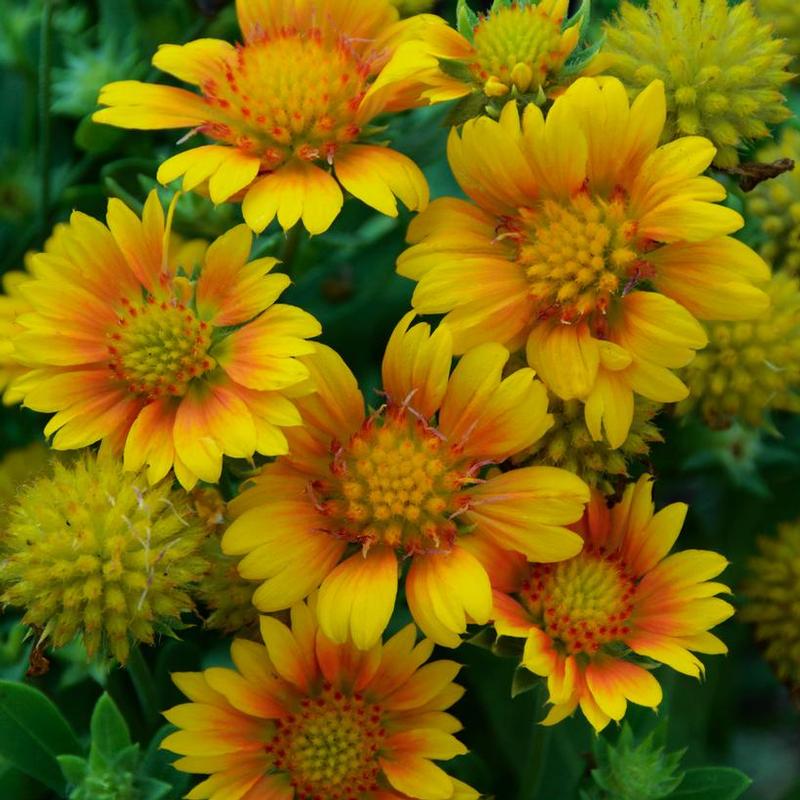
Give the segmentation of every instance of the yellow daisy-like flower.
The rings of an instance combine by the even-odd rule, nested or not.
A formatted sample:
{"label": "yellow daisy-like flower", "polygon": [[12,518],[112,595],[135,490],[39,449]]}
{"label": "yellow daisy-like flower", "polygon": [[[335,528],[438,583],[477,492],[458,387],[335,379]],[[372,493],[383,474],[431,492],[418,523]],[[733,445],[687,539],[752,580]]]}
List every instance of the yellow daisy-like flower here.
{"label": "yellow daisy-like flower", "polygon": [[190,271],[173,267],[167,253],[169,225],[155,191],[147,199],[141,219],[117,199],[109,200],[107,226],[76,211],[62,234],[64,255],[40,254],[32,258],[33,279],[19,286],[32,310],[17,319],[24,329],[13,338],[14,356],[29,369],[16,383],[26,406],[41,412],[57,412],[44,429],[55,449],[75,449],[103,440],[116,452],[124,452],[125,468],[136,471],[146,465],[150,482],[161,480],[174,465],[176,477],[188,489],[200,479],[213,483],[219,479],[223,455],[248,458],[256,451],[270,456],[286,452],[287,443],[281,427],[300,424],[300,416],[285,393],[298,391],[309,371],[296,357],[314,348],[306,339],[321,332],[318,321],[300,309],[274,302],[289,282],[287,275],[269,274],[277,260],[268,257],[248,262],[253,234],[242,224],[210,244],[201,263]]}
{"label": "yellow daisy-like flower", "polygon": [[688,390],[671,371],[688,363],[708,339],[697,319],[750,319],[767,309],[768,297],[752,284],[769,278],[769,268],[754,251],[728,235],[744,224],[739,214],[714,202],[725,198],[723,186],[702,174],[716,152],[708,140],[692,136],[658,147],[665,118],[664,86],[656,80],[629,106],[624,86],[616,79],[581,78],[556,100],[545,119],[539,107],[528,105],[521,121],[515,102],[507,104],[498,122],[485,117],[465,123],[462,134],[452,131],[447,148],[452,171],[472,202],[450,198],[438,199],[411,223],[408,236],[413,246],[399,257],[398,272],[418,282],[413,298],[414,309],[423,314],[445,314],[458,353],[486,340],[526,348],[528,362],[552,392],[562,399],[584,401],[586,422],[595,440],[605,434],[613,448],[623,444],[633,420],[634,393],[660,403],[683,400]]}
{"label": "yellow daisy-like flower", "polygon": [[496,0],[485,14],[474,14],[463,0],[459,4],[459,31],[443,26],[430,26],[423,32],[422,41],[403,44],[392,67],[397,76],[414,76],[425,88],[421,96],[433,103],[474,95],[480,98],[483,106],[499,99],[514,96],[524,102],[540,102],[560,84],[565,63],[578,44],[585,8],[567,20],[568,0]]}
{"label": "yellow daisy-like flower", "polygon": [[774,267],[800,276],[800,166],[800,131],[787,127],[782,132],[778,141],[757,150],[755,161],[769,163],[788,157],[796,162],[793,170],[761,183],[752,191],[745,195],[745,213],[750,218],[754,218],[759,222],[764,239],[759,246],[759,253]]}
{"label": "yellow daisy-like flower", "polygon": [[708,630],[734,614],[733,606],[714,595],[730,591],[723,584],[712,581],[728,564],[722,555],[709,551],[689,550],[668,555],[679,534],[688,508],[677,502],[654,513],[651,477],[646,475],[627,488],[620,502],[609,510],[605,497],[596,491],[578,528],[585,542],[583,550],[572,559],[555,564],[524,564],[522,560],[502,562],[492,576],[495,587],[494,624],[499,635],[526,638],[522,666],[546,679],[551,709],[542,724],[553,725],[570,715],[579,706],[595,730],[601,730],[612,720],[621,721],[629,702],[655,708],[662,700],[661,686],[651,673],[625,654],[632,653],[667,665],[680,672],[699,678],[704,667],[693,652],[716,654],[727,652],[725,645]]}
{"label": "yellow daisy-like flower", "polygon": [[369,143],[371,120],[381,113],[406,109],[416,104],[418,94],[407,81],[381,80],[382,72],[395,48],[437,18],[420,16],[398,23],[398,12],[388,0],[237,0],[237,13],[245,44],[237,46],[215,39],[200,39],[184,45],[162,45],[153,58],[154,66],[200,89],[201,95],[176,87],[125,81],[110,83],[100,92],[99,103],[109,107],[96,112],[93,120],[125,128],[146,129],[190,128],[215,142],[181,152],[161,165],[157,178],[165,184],[183,175],[184,191],[203,187],[215,203],[242,198],[244,219],[254,231],[260,232],[276,217],[285,230],[300,220],[311,234],[325,231],[339,213],[344,198],[340,187],[384,214],[397,216],[397,197],[411,209],[422,209],[428,201],[428,187],[423,175],[410,159],[387,147]]}
{"label": "yellow daisy-like flower", "polygon": [[739,163],[738,148],[750,140],[769,137],[769,127],[792,116],[780,89],[793,77],[786,69],[791,59],[782,40],[774,38],[772,28],[757,17],[749,0],[729,5],[727,0],[650,0],[645,9],[626,1],[620,5],[619,17],[604,26],[606,41],[603,51],[608,58],[605,72],[621,79],[634,98],[655,79],[663,80],[667,90],[667,121],[662,140],[666,142],[680,136],[699,135],[708,137],[717,149],[713,164],[731,168]]}
{"label": "yellow daisy-like flower", "polygon": [[384,406],[368,415],[353,375],[334,351],[321,346],[303,359],[319,392],[297,401],[305,426],[288,432],[290,452],[264,467],[254,483],[228,506],[236,519],[222,538],[225,552],[244,556],[238,568],[243,578],[263,581],[252,599],[260,611],[282,610],[320,587],[318,610],[322,631],[337,643],[351,638],[357,647],[367,650],[378,641],[394,610],[401,564],[407,564],[406,597],[414,619],[426,635],[444,646],[457,647],[469,621],[487,623],[491,607],[491,589],[483,561],[493,546],[521,552],[533,560],[548,562],[569,558],[579,551],[583,540],[565,526],[579,519],[590,492],[581,480],[566,471],[548,467],[519,468],[484,479],[483,467],[502,462],[534,442],[552,425],[545,388],[527,367],[501,379],[509,352],[499,344],[487,344],[467,352],[450,375],[452,351],[450,331],[442,325],[431,335],[428,324],[409,326],[414,315],[408,313],[393,332],[383,363]]}
{"label": "yellow daisy-like flower", "polygon": [[708,326],[710,345],[683,371],[682,376],[690,388],[689,397],[677,406],[678,413],[684,414],[697,409],[709,426],[717,428],[728,427],[735,417],[754,428],[764,424],[764,413],[772,409],[800,412],[800,282],[785,273],[776,273],[766,288],[772,304],[756,321],[720,322]]}
{"label": "yellow daisy-like flower", "polygon": [[759,554],[750,559],[747,579],[741,589],[748,601],[741,613],[741,619],[755,624],[755,638],[765,645],[764,656],[773,667],[779,679],[800,690],[800,524],[794,522],[780,525],[776,536],[760,537],[758,541]]}
{"label": "yellow daisy-like flower", "polygon": [[453,681],[461,667],[452,660],[427,663],[434,645],[428,640],[415,644],[415,628],[411,624],[387,641],[361,653],[348,643],[336,644],[319,630],[313,603],[292,606],[290,628],[271,617],[261,617],[263,644],[236,639],[230,649],[235,669],[212,668],[199,673],[174,673],[173,680],[191,702],[171,708],[164,716],[181,730],[166,737],[161,746],[182,756],[174,765],[181,771],[211,775],[185,796],[191,800],[319,800],[473,800],[479,796],[471,787],[451,777],[433,762],[466,753],[466,748],[453,736],[462,726],[447,711],[464,693]]}

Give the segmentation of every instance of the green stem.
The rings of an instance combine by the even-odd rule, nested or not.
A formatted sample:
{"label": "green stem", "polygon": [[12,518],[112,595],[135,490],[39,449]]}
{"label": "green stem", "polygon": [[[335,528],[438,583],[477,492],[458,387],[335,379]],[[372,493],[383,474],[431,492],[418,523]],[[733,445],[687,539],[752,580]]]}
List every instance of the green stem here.
{"label": "green stem", "polygon": [[281,266],[283,271],[290,275],[294,274],[293,273],[294,262],[298,251],[302,236],[303,228],[302,223],[298,222],[287,232],[284,247],[281,256]]}
{"label": "green stem", "polygon": [[155,727],[159,719],[159,705],[154,683],[150,670],[143,656],[139,647],[132,647],[126,667],[141,707],[145,721],[149,727]]}
{"label": "green stem", "polygon": [[520,800],[536,800],[539,794],[544,774],[544,767],[547,761],[552,732],[552,727],[534,724],[530,742],[529,750],[520,793]]}
{"label": "green stem", "polygon": [[39,166],[40,172],[39,197],[40,231],[42,238],[47,236],[51,197],[50,153],[52,132],[51,115],[51,67],[53,0],[44,0],[40,34],[39,84],[38,88],[39,114]]}

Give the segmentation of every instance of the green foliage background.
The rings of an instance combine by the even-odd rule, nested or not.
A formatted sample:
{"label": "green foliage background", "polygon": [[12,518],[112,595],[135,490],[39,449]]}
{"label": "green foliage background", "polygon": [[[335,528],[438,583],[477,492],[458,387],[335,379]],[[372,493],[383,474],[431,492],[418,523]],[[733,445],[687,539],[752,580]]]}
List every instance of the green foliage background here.
{"label": "green foliage background", "polygon": [[[20,268],[25,251],[40,247],[52,226],[75,208],[103,218],[107,196],[116,195],[138,209],[153,183],[157,166],[172,149],[177,134],[128,132],[97,126],[89,120],[99,86],[114,78],[155,78],[148,61],[158,44],[210,36],[237,39],[233,4],[224,0],[0,0],[0,271]],[[156,751],[162,723],[157,712],[181,700],[168,677],[171,670],[203,668],[227,660],[227,642],[196,627],[147,651],[126,670],[87,667],[78,644],[47,656],[53,661],[47,675],[25,678],[31,647],[12,612],[0,618],[0,798],[27,800],[59,796],[64,784],[52,758],[68,755],[66,770],[80,770],[80,758],[88,758],[92,707],[112,721],[122,749],[128,731],[141,752],[131,763],[142,764],[151,788],[129,797],[181,797],[188,782],[168,766],[169,757]],[[734,618],[719,631],[731,648],[728,657],[706,657],[707,675],[702,684],[661,667],[657,674],[666,691],[660,715],[632,706],[627,719],[638,742],[655,728],[665,751],[685,750],[682,769],[721,764],[739,768],[754,780],[744,796],[756,800],[800,800],[800,714],[760,657],[749,630]],[[800,515],[800,419],[775,417],[775,435],[736,430],[712,435],[694,422],[679,424],[666,414],[660,421],[667,441],[652,452],[659,503],[687,500],[691,510],[679,546],[717,549],[731,561],[726,580],[736,588],[757,535]],[[381,354],[391,328],[408,306],[413,285],[393,272],[409,218],[386,219],[353,201],[325,236],[288,238],[271,227],[258,241],[258,250],[284,258],[295,282],[283,298],[314,313],[323,324],[323,339],[341,353],[368,390],[377,384]],[[460,678],[469,690],[455,710],[465,727],[463,737],[472,752],[451,765],[460,778],[503,800],[536,800],[585,797],[625,797],[589,779],[605,752],[580,716],[549,731],[533,724],[543,716],[541,695],[535,690],[510,698],[515,663],[467,644],[455,656],[467,665]],[[445,160],[445,108],[418,110],[392,120],[389,134],[395,146],[423,166],[434,196],[459,193]],[[197,197],[183,197],[175,222],[179,234],[212,238],[239,220],[239,210],[230,204],[216,209]],[[697,771],[669,796],[713,800],[739,796],[741,785],[724,783],[735,773]],[[16,408],[0,410],[0,435],[4,452],[40,437],[43,418]],[[27,734],[39,743],[31,761],[38,781],[24,775],[12,754]],[[594,24],[614,11],[616,0],[595,2]],[[55,705],[44,704],[20,684],[41,689]],[[438,12],[453,20],[455,1],[439,4]],[[36,725],[44,726],[55,739],[36,740]],[[601,739],[614,745],[620,732],[609,728]],[[752,242],[758,231],[749,224],[743,236]],[[796,89],[790,104],[800,107]],[[730,204],[741,206],[734,190]]]}

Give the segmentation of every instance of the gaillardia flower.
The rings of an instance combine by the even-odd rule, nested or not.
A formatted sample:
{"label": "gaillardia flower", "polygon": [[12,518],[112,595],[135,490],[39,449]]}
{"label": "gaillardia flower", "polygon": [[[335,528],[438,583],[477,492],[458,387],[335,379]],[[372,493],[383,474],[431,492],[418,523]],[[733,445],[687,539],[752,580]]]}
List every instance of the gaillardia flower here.
{"label": "gaillardia flower", "polygon": [[125,472],[121,463],[106,451],[99,456],[85,453],[67,466],[54,459],[51,472],[22,489],[11,511],[0,564],[0,601],[24,609],[23,622],[33,628],[38,638],[60,648],[80,634],[89,656],[105,652],[124,664],[133,642],[153,643],[156,631],[179,626],[182,613],[192,611],[191,585],[202,578],[208,566],[200,551],[207,532],[194,514],[187,494],[165,481],[150,487],[144,475]]}
{"label": "gaillardia flower", "polygon": [[618,18],[604,26],[606,41],[603,51],[607,55],[606,73],[620,78],[634,98],[655,79],[661,79],[666,86],[668,114],[661,141],[667,142],[680,136],[700,135],[708,138],[717,149],[713,164],[720,167],[732,167],[739,163],[739,147],[749,141],[769,136],[769,127],[792,116],[780,89],[793,76],[786,69],[792,57],[785,51],[783,40],[772,37],[772,28],[757,17],[749,0],[731,5],[725,0],[650,0],[646,9],[625,1],[620,6]]}
{"label": "gaillardia flower", "polygon": [[440,21],[425,15],[398,23],[398,12],[388,0],[311,0],[287,3],[283,0],[237,0],[237,13],[245,44],[237,46],[215,39],[200,39],[184,45],[162,45],[152,59],[155,67],[199,88],[200,94],[180,88],[128,81],[110,83],[100,92],[99,103],[109,107],[96,112],[93,120],[126,128],[149,129],[189,128],[215,142],[183,151],[162,164],[157,178],[165,184],[183,175],[183,190],[203,187],[215,203],[242,198],[244,219],[254,231],[260,232],[276,217],[285,230],[300,220],[310,233],[323,233],[338,215],[344,199],[340,186],[384,215],[397,216],[396,196],[412,210],[425,207],[429,192],[423,174],[410,159],[369,139],[379,129],[371,127],[372,119],[383,112],[403,110],[416,104],[418,93],[408,81],[381,80],[382,72],[397,45],[415,34],[420,27]]}
{"label": "gaillardia flower", "polygon": [[378,642],[362,653],[348,643],[334,644],[318,627],[313,604],[298,603],[291,608],[291,628],[271,617],[261,617],[263,644],[236,639],[230,649],[235,669],[212,668],[199,673],[174,673],[173,680],[190,701],[164,712],[168,720],[181,729],[165,738],[161,747],[184,756],[173,765],[181,771],[211,775],[185,796],[191,800],[206,799],[277,800],[472,800],[479,795],[472,788],[446,774],[433,760],[448,760],[467,751],[453,735],[462,727],[447,711],[464,693],[453,681],[460,665],[444,660],[426,664],[434,646],[427,639],[415,645],[415,627],[410,624],[384,644]]}
{"label": "gaillardia flower", "polygon": [[764,645],[764,656],[773,667],[779,679],[800,690],[800,523],[794,522],[780,525],[776,536],[760,537],[758,541],[758,554],[750,559],[747,579],[741,589],[748,601],[741,613],[741,619],[755,624],[755,638]]}
{"label": "gaillardia flower", "polygon": [[392,66],[397,75],[414,75],[425,88],[421,96],[432,103],[470,96],[481,102],[471,102],[469,108],[476,110],[514,96],[522,102],[541,102],[570,76],[574,76],[585,66],[590,55],[575,59],[567,70],[566,62],[578,45],[582,26],[587,20],[587,10],[584,6],[571,18],[567,20],[568,0],[495,0],[486,14],[475,14],[463,0],[459,4],[457,31],[445,26],[428,26],[422,33],[422,40],[403,44]]}
{"label": "gaillardia flower", "polygon": [[768,145],[758,150],[755,157],[756,161],[769,163],[784,158],[790,158],[796,162],[793,169],[774,178],[763,182],[745,196],[745,212],[748,218],[755,218],[761,226],[762,238],[758,252],[776,269],[782,269],[800,277],[800,167],[800,131],[787,127],[782,132],[777,142]]}
{"label": "gaillardia flower", "polygon": [[244,557],[238,567],[243,578],[263,581],[252,599],[262,612],[284,609],[320,587],[318,610],[321,628],[329,638],[341,643],[351,637],[357,648],[368,649],[378,641],[394,610],[400,566],[407,563],[406,596],[412,615],[426,636],[443,645],[457,647],[469,621],[487,623],[491,608],[491,589],[483,561],[491,543],[544,563],[573,557],[583,544],[579,536],[565,527],[579,519],[590,494],[584,482],[568,472],[550,467],[527,467],[487,477],[482,470],[533,444],[551,425],[545,388],[527,367],[501,379],[509,353],[499,344],[485,344],[466,353],[450,376],[452,349],[449,329],[440,325],[432,335],[426,323],[409,327],[414,313],[404,316],[391,337],[383,363],[384,406],[368,416],[354,376],[331,349],[321,346],[304,359],[318,392],[297,401],[305,426],[288,432],[290,453],[263,467],[254,484],[228,505],[235,519],[223,536],[223,551]]}
{"label": "gaillardia flower", "polygon": [[772,409],[800,412],[800,283],[788,274],[777,272],[766,288],[771,301],[770,309],[753,321],[718,322],[708,326],[709,344],[681,373],[690,389],[690,395],[676,407],[681,414],[697,409],[706,424],[714,428],[727,428],[735,418],[750,426],[763,426],[765,413]]}
{"label": "gaillardia flower", "polygon": [[233,229],[209,245],[202,263],[191,270],[173,266],[167,253],[169,238],[162,207],[155,192],[148,197],[141,220],[117,199],[109,200],[107,226],[77,211],[62,234],[64,255],[42,253],[33,257],[34,279],[18,287],[33,309],[17,319],[24,329],[13,338],[14,354],[29,370],[16,384],[26,406],[41,412],[57,412],[44,429],[55,449],[81,448],[101,439],[124,456],[126,468],[135,471],[147,464],[150,482],[159,481],[174,466],[177,479],[188,489],[199,479],[214,483],[220,476],[223,454],[246,458],[256,451],[270,456],[287,451],[281,426],[301,424],[298,412],[284,394],[308,379],[308,369],[295,357],[314,348],[306,339],[320,332],[319,322],[299,308],[273,303],[289,282],[287,275],[269,274],[277,260],[265,257],[248,263],[252,236],[244,224]]}
{"label": "gaillardia flower", "polygon": [[726,653],[726,646],[708,630],[733,614],[733,606],[714,595],[729,589],[711,579],[720,574],[728,563],[720,554],[694,549],[667,555],[678,537],[688,507],[677,502],[654,513],[651,478],[645,475],[627,488],[620,502],[609,510],[601,493],[594,493],[581,524],[577,526],[586,545],[574,558],[555,564],[518,564],[516,571],[506,569],[495,592],[494,623],[499,635],[526,638],[522,663],[529,671],[546,678],[551,709],[542,723],[550,726],[562,720],[579,706],[596,731],[624,716],[628,702],[656,708],[662,699],[661,687],[649,670],[636,663],[636,656],[660,662],[688,675],[700,677],[704,667],[692,651],[710,654]]}
{"label": "gaillardia flower", "polygon": [[737,212],[713,202],[725,197],[723,186],[702,174],[713,158],[714,148],[706,138],[688,137],[657,147],[666,115],[663,85],[656,80],[629,106],[623,85],[616,79],[581,78],[556,100],[545,119],[539,107],[529,103],[520,121],[516,103],[506,104],[499,122],[485,117],[466,122],[461,135],[452,130],[447,150],[453,174],[472,201],[439,198],[411,223],[408,236],[412,246],[397,261],[400,274],[418,281],[412,304],[420,314],[445,314],[458,354],[481,342],[496,341],[514,349],[526,345],[527,360],[550,390],[563,400],[583,400],[587,425],[595,440],[604,433],[613,448],[623,444],[632,423],[635,393],[660,403],[682,400],[688,391],[671,370],[685,365],[708,340],[697,319],[753,318],[768,306],[768,296],[751,284],[769,278],[768,266],[747,246],[728,236],[744,224]]}

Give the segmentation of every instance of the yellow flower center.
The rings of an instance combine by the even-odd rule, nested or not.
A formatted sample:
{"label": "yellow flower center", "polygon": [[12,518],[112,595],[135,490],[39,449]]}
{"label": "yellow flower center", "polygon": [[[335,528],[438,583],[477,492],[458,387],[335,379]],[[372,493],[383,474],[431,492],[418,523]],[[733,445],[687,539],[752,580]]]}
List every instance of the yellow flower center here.
{"label": "yellow flower center", "polygon": [[334,455],[330,467],[331,479],[313,483],[312,489],[321,511],[332,519],[329,533],[366,547],[379,543],[397,548],[408,554],[450,550],[457,535],[455,518],[468,502],[468,497],[460,492],[463,486],[473,482],[468,462],[434,430],[404,407],[390,409],[387,414],[370,418],[345,447],[334,443]]}
{"label": "yellow flower center", "polygon": [[483,17],[475,28],[473,43],[477,59],[471,66],[472,73],[484,86],[484,90],[488,96],[504,96],[515,86],[522,93],[537,90],[545,81],[548,74],[560,68],[571,50],[563,47],[561,26],[564,17],[557,16],[550,7],[553,3],[544,2],[537,5],[521,6],[516,4],[498,9]]}
{"label": "yellow flower center", "polygon": [[546,317],[555,316],[566,322],[572,322],[597,311],[604,315],[613,296],[623,294],[651,274],[650,266],[642,257],[641,248],[636,239],[636,222],[628,218],[625,201],[620,192],[614,194],[610,200],[590,197],[586,192],[580,192],[567,204],[545,199],[535,210],[521,212],[520,217],[505,222],[506,236],[516,242],[515,255],[517,261],[525,271],[530,284],[530,293],[536,302],[539,315]]}
{"label": "yellow flower center", "polygon": [[346,694],[326,683],[317,697],[303,699],[297,712],[275,722],[275,733],[265,747],[267,753],[272,756],[276,769],[288,773],[296,800],[359,800],[365,793],[379,791],[377,780],[380,770],[378,757],[386,737],[382,722],[383,710],[379,705],[371,703],[361,694]]}
{"label": "yellow flower center", "polygon": [[182,396],[186,392],[189,382],[212,369],[216,362],[207,354],[211,343],[211,329],[207,323],[198,319],[194,312],[181,302],[157,302],[151,297],[140,305],[135,305],[126,299],[122,299],[122,308],[117,324],[108,334],[109,366],[115,376],[128,385],[130,392],[153,399],[165,395]]}
{"label": "yellow flower center", "polygon": [[371,68],[370,62],[359,59],[343,38],[316,29],[303,33],[288,28],[279,34],[250,43],[238,49],[218,79],[205,81],[202,88],[209,106],[209,120],[201,129],[208,137],[231,144],[250,154],[260,156],[265,170],[273,169],[294,155],[307,160],[332,159],[338,145],[352,141],[361,132],[355,122],[355,115],[366,90]]}
{"label": "yellow flower center", "polygon": [[631,613],[635,584],[620,562],[587,545],[580,554],[564,562],[531,565],[529,578],[524,584],[521,592],[523,600],[544,631],[568,654],[583,653],[594,654],[604,645],[621,639],[630,632],[627,621]]}

